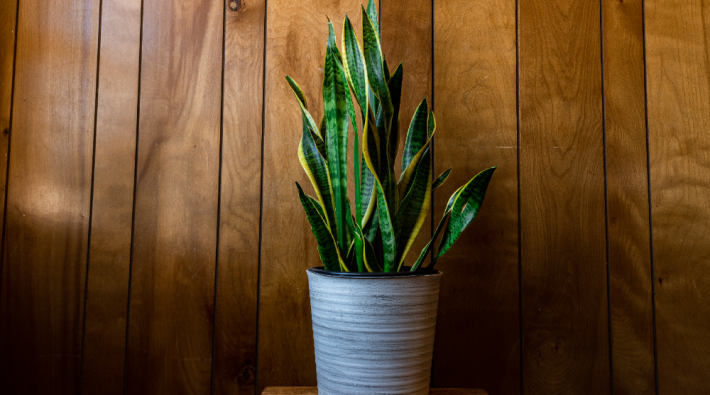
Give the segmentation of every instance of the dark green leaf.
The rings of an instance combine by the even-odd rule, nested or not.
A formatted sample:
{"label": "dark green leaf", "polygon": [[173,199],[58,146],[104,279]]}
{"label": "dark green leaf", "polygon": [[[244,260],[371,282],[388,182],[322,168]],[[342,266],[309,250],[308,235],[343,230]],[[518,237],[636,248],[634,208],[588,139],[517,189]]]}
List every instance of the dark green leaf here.
{"label": "dark green leaf", "polygon": [[376,186],[377,190],[378,206],[379,220],[382,238],[384,272],[394,272],[398,268],[395,262],[396,254],[396,247],[395,234],[392,221],[389,210],[387,206],[381,185],[377,182]]}
{"label": "dark green leaf", "polygon": [[483,201],[488,185],[496,167],[492,167],[483,171],[477,175],[464,186],[460,191],[455,199],[451,212],[451,218],[442,238],[438,252],[432,265],[454,244],[460,235],[470,224],[477,214]]}
{"label": "dark green leaf", "polygon": [[419,162],[411,187],[405,197],[404,197],[396,215],[395,222],[398,270],[400,269],[408,252],[415,240],[426,218],[429,211],[431,200],[431,169],[430,150],[427,148],[422,158]]}
{"label": "dark green leaf", "polygon": [[450,174],[452,169],[450,167],[449,169],[445,171],[434,181],[432,185],[432,189],[435,189],[443,185],[448,178]]}
{"label": "dark green leaf", "polygon": [[300,185],[296,183],[298,189],[299,197],[305,211],[313,233],[317,241],[319,254],[326,270],[335,271],[341,271],[344,264],[339,254],[335,240],[328,228],[323,217],[321,217],[318,210],[314,204],[314,199],[309,199],[302,189]]}
{"label": "dark green leaf", "polygon": [[427,132],[427,101],[425,98],[416,109],[409,126],[402,158],[402,172],[404,173],[409,166],[413,159],[425,145],[428,139]]}

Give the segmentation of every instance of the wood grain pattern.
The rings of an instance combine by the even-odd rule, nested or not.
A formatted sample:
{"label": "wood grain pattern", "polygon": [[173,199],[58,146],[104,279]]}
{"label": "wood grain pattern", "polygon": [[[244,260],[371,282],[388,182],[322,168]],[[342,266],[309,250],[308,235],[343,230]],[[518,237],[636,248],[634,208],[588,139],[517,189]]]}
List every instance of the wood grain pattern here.
{"label": "wood grain pattern", "polygon": [[518,253],[517,147],[515,1],[493,1],[480,1],[475,8],[465,1],[436,2],[435,63],[435,92],[437,113],[436,162],[437,173],[453,167],[450,179],[436,193],[435,218],[438,222],[452,193],[480,171],[494,165],[499,166],[492,180],[480,214],[455,245],[436,265],[444,272],[439,310],[433,374],[433,386],[481,387],[497,394],[520,394],[520,360]]}
{"label": "wood grain pattern", "polygon": [[141,14],[141,0],[126,1],[104,0],[102,6],[98,99],[97,107],[93,199],[86,311],[82,393],[123,394],[125,343],[133,201],[137,116]]}
{"label": "wood grain pattern", "polygon": [[[4,207],[5,199],[5,184],[7,173],[7,155],[10,130],[10,126],[13,80],[14,56],[17,10],[18,1],[9,0],[0,4],[0,131],[2,134],[0,136],[0,186],[3,191],[0,195],[0,207]],[[0,213],[0,223],[2,223],[4,214],[4,209]],[[3,267],[0,264],[0,273]]]}
{"label": "wood grain pattern", "polygon": [[654,249],[659,393],[697,394],[710,392],[710,382],[706,379],[710,366],[710,305],[706,302],[710,291],[710,188],[710,137],[707,132],[710,121],[710,62],[708,58],[708,35],[710,31],[710,5],[701,1],[646,1],[647,77],[653,240]]}
{"label": "wood grain pattern", "polygon": [[258,283],[261,171],[262,116],[263,106],[263,54],[265,1],[242,2],[237,10],[226,8],[223,135],[219,256],[218,269],[215,368],[215,394],[254,394],[256,367],[257,301]]}
{"label": "wood grain pattern", "polygon": [[95,99],[99,1],[51,2],[42,7],[26,2],[20,3],[11,155],[0,309],[0,377],[3,394],[53,394],[78,392],[79,386],[82,325],[90,202]]}
{"label": "wood grain pattern", "polygon": [[[433,67],[432,50],[432,0],[411,0],[406,2],[396,1],[383,1],[381,7],[381,26],[383,51],[388,62],[390,71],[394,72],[398,64],[402,63],[404,75],[402,86],[402,95],[400,107],[400,138],[398,154],[395,164],[395,171],[398,178],[401,170],[401,159],[406,139],[406,133],[409,127],[414,112],[423,99],[427,98],[430,109],[432,104],[432,71]],[[421,229],[418,237],[412,246],[403,264],[410,266],[415,263],[420,253],[429,241],[432,233],[430,224],[432,215],[430,211]],[[438,176],[437,167],[433,168],[434,177]],[[428,265],[430,260],[428,257],[423,264]]]}
{"label": "wood grain pattern", "polygon": [[620,1],[609,0],[602,3],[603,9],[604,86],[605,104],[607,164],[607,184],[609,219],[609,256],[612,344],[613,388],[615,394],[655,394],[653,340],[652,281],[648,210],[648,181],[646,141],[642,0]]}
{"label": "wood grain pattern", "polygon": [[266,102],[264,157],[263,225],[259,320],[259,356],[258,391],[269,385],[315,385],[316,379],[306,268],[321,265],[316,244],[298,197],[294,181],[299,182],[307,193],[313,195],[312,187],[298,160],[297,149],[302,131],[298,105],[284,78],[288,74],[297,81],[303,90],[314,118],[319,119],[324,110],[321,91],[323,62],[328,34],[327,15],[334,21],[335,32],[341,32],[343,16],[348,13],[354,26],[360,26],[360,1],[312,0],[296,3],[283,0],[268,1],[266,64]]}
{"label": "wood grain pattern", "polygon": [[610,393],[605,225],[605,213],[601,86],[600,10],[598,2],[584,2],[521,0],[519,14],[521,161],[521,195],[523,339],[523,376],[525,394]]}
{"label": "wood grain pattern", "polygon": [[[317,395],[318,391],[316,387],[270,387],[265,389],[262,395]],[[430,395],[489,395],[486,391],[479,389],[463,389],[446,388],[442,389],[430,389]]]}
{"label": "wood grain pattern", "polygon": [[223,3],[205,0],[192,2],[145,0],[144,5],[137,175],[127,365],[127,394],[209,393],[211,385],[218,195],[219,178]]}

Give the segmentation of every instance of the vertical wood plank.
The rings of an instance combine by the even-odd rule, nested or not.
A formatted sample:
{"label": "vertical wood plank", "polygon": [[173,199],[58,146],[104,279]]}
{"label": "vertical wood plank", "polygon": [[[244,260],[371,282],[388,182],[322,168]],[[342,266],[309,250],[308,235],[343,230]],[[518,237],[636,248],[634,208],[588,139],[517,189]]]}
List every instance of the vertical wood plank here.
{"label": "vertical wood plank", "polygon": [[[0,188],[2,188],[2,192],[0,192],[0,207],[4,208],[0,211],[0,224],[2,223],[4,214],[5,194],[5,184],[7,173],[7,161],[8,143],[10,131],[10,126],[13,79],[14,53],[15,47],[17,10],[18,0],[6,0],[0,6],[0,131],[2,134],[0,136]],[[0,271],[3,269],[0,264]]]}
{"label": "vertical wood plank", "polygon": [[437,173],[453,167],[450,178],[444,186],[437,190],[434,213],[437,224],[452,193],[481,170],[494,165],[499,166],[492,180],[481,212],[455,245],[436,265],[444,274],[439,308],[433,377],[433,387],[479,387],[496,394],[520,394],[520,385],[518,239],[516,61],[516,5],[514,1],[480,0],[474,8],[466,1],[437,1],[435,11],[435,94],[437,115],[436,160]]}
{"label": "vertical wood plank", "polygon": [[[402,63],[404,76],[402,87],[402,95],[400,107],[400,140],[398,150],[398,155],[395,161],[395,172],[399,176],[401,169],[401,159],[406,139],[406,134],[415,110],[425,97],[431,110],[432,102],[432,70],[433,66],[432,53],[432,0],[411,0],[406,2],[387,0],[382,2],[381,9],[381,30],[383,51],[387,60],[390,71],[394,72],[398,64]],[[404,265],[413,265],[421,252],[431,238],[431,212],[426,219],[417,239],[412,246],[405,260]],[[423,264],[428,264],[428,260]]]}
{"label": "vertical wood plank", "polygon": [[321,117],[323,104],[321,91],[323,62],[328,34],[326,14],[334,21],[335,32],[341,32],[344,15],[348,13],[357,31],[361,31],[360,1],[312,0],[296,3],[284,0],[269,0],[267,9],[266,74],[263,216],[262,250],[259,319],[259,343],[258,392],[272,385],[315,385],[316,379],[306,268],[321,265],[316,244],[298,197],[294,181],[299,182],[310,195],[314,193],[298,159],[297,150],[302,130],[298,105],[283,76],[290,75],[299,83],[304,92],[315,120]]}
{"label": "vertical wood plank", "polygon": [[613,389],[615,394],[655,394],[653,340],[653,311],[651,289],[652,281],[648,210],[648,173],[647,169],[643,37],[643,4],[641,0],[624,1],[606,0],[602,2],[603,10],[604,85],[605,105],[607,164],[607,184],[609,219],[609,257],[612,343]]}
{"label": "vertical wood plank", "polygon": [[710,370],[710,306],[706,301],[710,291],[710,160],[710,92],[708,48],[710,29],[710,7],[705,1],[646,1],[647,79],[652,218],[655,274],[657,340],[658,354],[658,384],[660,393],[710,393],[710,382],[707,378]]}
{"label": "vertical wood plank", "polygon": [[213,342],[214,291],[217,233],[217,209],[219,181],[223,3],[205,0],[191,2],[146,0],[144,4],[137,175],[127,365],[127,393],[146,394],[204,393],[210,392]]}
{"label": "vertical wood plank", "polygon": [[103,0],[102,6],[100,55],[94,175],[93,211],[91,229],[83,370],[83,393],[123,394],[126,326],[133,200],[137,118],[141,11],[141,0]]}
{"label": "vertical wood plank", "polygon": [[592,393],[605,395],[610,389],[606,255],[603,139],[601,98],[600,2],[520,0],[519,19],[521,157],[521,221],[524,385],[526,394]]}
{"label": "vertical wood plank", "polygon": [[257,305],[258,282],[261,175],[262,114],[263,106],[263,65],[265,0],[250,2],[226,2],[225,53],[223,120],[223,143],[219,257],[218,272],[215,365],[215,394],[254,394],[256,367]]}
{"label": "vertical wood plank", "polygon": [[99,0],[80,2],[49,2],[40,7],[28,2],[20,2],[13,118],[13,134],[11,151],[2,283],[0,298],[0,379],[5,394],[53,394],[78,392],[80,368],[82,325],[90,202],[95,101]]}

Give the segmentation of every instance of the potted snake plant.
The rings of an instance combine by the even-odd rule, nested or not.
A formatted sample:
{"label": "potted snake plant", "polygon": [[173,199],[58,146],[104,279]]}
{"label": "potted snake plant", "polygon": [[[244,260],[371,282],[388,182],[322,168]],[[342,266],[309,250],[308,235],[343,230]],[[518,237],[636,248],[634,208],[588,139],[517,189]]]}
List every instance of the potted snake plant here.
{"label": "potted snake plant", "polygon": [[[296,182],[298,194],[316,240],[323,267],[308,269],[317,375],[319,394],[428,394],[441,272],[434,269],[437,260],[447,252],[478,213],[495,167],[484,170],[454,192],[432,237],[411,267],[403,265],[431,207],[431,192],[445,182],[452,169],[446,170],[432,183],[431,143],[436,131],[435,117],[424,99],[418,107],[408,127],[401,162],[401,174],[396,178],[394,167],[401,132],[399,116],[403,71],[401,63],[391,74],[382,52],[375,3],[370,0],[367,9],[362,8],[362,47],[348,17],[343,21],[342,49],[338,49],[333,26],[330,22],[323,74],[324,113],[318,124],[310,114],[305,96],[297,83],[290,76],[286,78],[297,99],[302,117],[302,136],[298,149],[299,159],[312,184],[316,197],[308,196]],[[348,136],[351,127],[354,140],[354,214],[348,197],[347,156]],[[359,130],[354,102],[358,107],[361,121]],[[423,265],[430,251],[432,256],[429,265]],[[442,234],[436,250],[433,244]]]}

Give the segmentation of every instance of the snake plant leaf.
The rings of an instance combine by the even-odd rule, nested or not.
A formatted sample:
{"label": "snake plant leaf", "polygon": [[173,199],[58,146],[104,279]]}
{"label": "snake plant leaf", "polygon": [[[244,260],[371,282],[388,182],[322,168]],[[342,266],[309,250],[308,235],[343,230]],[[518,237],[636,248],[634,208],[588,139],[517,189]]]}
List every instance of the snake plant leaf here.
{"label": "snake plant leaf", "polygon": [[361,186],[360,190],[363,212],[363,216],[361,219],[361,226],[365,226],[365,222],[370,218],[372,211],[376,206],[376,193],[374,187],[374,176],[365,162],[364,158],[362,158],[361,165]]}
{"label": "snake plant leaf", "polygon": [[[307,108],[307,104],[305,96],[302,91],[299,85],[290,77],[286,75],[286,79],[295,95],[298,101],[302,114],[302,116],[307,122],[308,127],[312,129],[316,134],[320,134],[320,129],[318,129],[312,117]],[[321,134],[318,136],[322,138],[323,134]]]}
{"label": "snake plant leaf", "polygon": [[345,69],[346,75],[354,93],[361,110],[361,114],[364,122],[368,106],[368,93],[369,85],[365,61],[360,45],[358,41],[351,22],[346,14],[343,26],[343,41],[345,53],[345,61],[343,65]]}
{"label": "snake plant leaf", "polygon": [[396,244],[395,233],[390,213],[387,205],[382,187],[378,181],[376,185],[377,190],[379,222],[381,231],[383,252],[383,263],[385,272],[393,272],[397,270],[397,267],[395,262],[396,256]]}
{"label": "snake plant leaf", "polygon": [[412,184],[412,179],[415,173],[417,167],[424,153],[430,145],[432,140],[431,141],[431,137],[425,144],[419,152],[414,156],[405,171],[403,169],[398,185],[399,196],[406,196],[407,193]]}
{"label": "snake plant leaf", "polygon": [[473,178],[461,189],[456,198],[451,209],[451,218],[440,243],[438,252],[431,266],[454,244],[460,235],[470,224],[477,214],[483,201],[488,185],[497,166],[494,166],[481,172]]}
{"label": "snake plant leaf", "polygon": [[300,162],[311,182],[318,198],[324,210],[326,223],[329,228],[335,233],[335,208],[333,198],[333,194],[327,162],[319,152],[312,135],[304,119],[303,124],[303,134],[298,149],[298,154]]}
{"label": "snake plant leaf", "polygon": [[412,185],[407,194],[403,199],[395,217],[395,222],[397,230],[396,235],[398,270],[399,271],[409,250],[414,242],[428,214],[431,202],[431,179],[432,173],[430,155],[430,149],[427,148],[422,158],[419,162]]}
{"label": "snake plant leaf", "polygon": [[363,8],[362,10],[363,36],[364,54],[369,83],[379,100],[383,110],[384,122],[387,131],[389,131],[393,112],[392,102],[385,78],[382,52],[379,37],[372,22]]}
{"label": "snake plant leaf", "polygon": [[374,1],[375,0],[369,0],[366,12],[373,24],[375,32],[377,33],[379,39],[380,32],[378,15],[377,10],[377,6]]}
{"label": "snake plant leaf", "polygon": [[[429,252],[437,239],[440,233],[450,216],[450,212],[456,199],[464,186],[458,188],[451,196],[448,202],[441,220],[440,220],[438,225],[432,238],[421,252],[415,264],[411,266],[411,271],[414,271],[418,269]],[[432,263],[426,268],[429,269],[433,268]]]}
{"label": "snake plant leaf", "polygon": [[378,261],[376,253],[374,248],[371,242],[365,239],[365,246],[364,244],[365,251],[364,258],[364,262],[367,272],[381,272],[383,271],[382,267]]}
{"label": "snake plant leaf", "polygon": [[369,218],[367,222],[363,228],[363,233],[364,239],[370,242],[370,243],[374,243],[379,225],[379,215],[376,208],[375,209],[373,215]]}
{"label": "snake plant leaf", "polygon": [[404,148],[402,159],[402,171],[404,172],[409,166],[413,159],[426,143],[428,139],[427,132],[427,114],[428,108],[427,101],[425,98],[419,105],[415,111],[409,126]]}
{"label": "snake plant leaf", "polygon": [[315,205],[315,199],[309,199],[302,189],[300,185],[296,183],[298,189],[299,197],[305,211],[313,233],[317,241],[319,254],[326,270],[337,271],[342,271],[345,267],[334,238],[327,225],[324,219],[320,214]]}
{"label": "snake plant leaf", "polygon": [[305,95],[300,87],[290,76],[285,76],[286,79],[297,98],[303,106],[303,107],[307,109],[308,108],[307,101]]}
{"label": "snake plant leaf", "polygon": [[368,128],[363,132],[362,152],[363,163],[367,166],[368,172],[363,172],[366,182],[361,191],[362,201],[365,202],[364,212],[361,224],[363,225],[367,222],[376,206],[376,191],[374,185],[381,167],[385,165],[380,162],[379,150],[381,145],[379,136],[375,127],[373,120],[374,116],[371,108],[368,108]]}
{"label": "snake plant leaf", "polygon": [[308,128],[309,131],[316,145],[318,151],[323,157],[327,162],[327,155],[325,143],[317,132],[314,132],[312,129]]}
{"label": "snake plant leaf", "polygon": [[[390,163],[394,164],[397,155],[400,136],[400,109],[403,75],[403,67],[401,62],[388,82],[388,87],[392,99],[393,107],[393,119],[389,136],[388,145],[389,149],[388,154]],[[390,178],[394,181],[396,179],[394,173],[394,166],[392,164]]]}
{"label": "snake plant leaf", "polygon": [[432,189],[435,189],[443,185],[448,178],[450,174],[452,169],[450,167],[449,169],[443,172],[432,184]]}
{"label": "snake plant leaf", "polygon": [[428,136],[430,139],[433,135],[436,129],[436,123],[434,114],[433,110],[429,112],[429,115],[427,121]]}
{"label": "snake plant leaf", "polygon": [[349,118],[346,97],[347,82],[342,68],[339,63],[339,52],[335,46],[335,38],[332,23],[329,23],[330,34],[324,66],[323,93],[327,131],[325,141],[334,199],[338,240],[338,245],[343,249],[347,248],[345,235],[346,213],[345,208],[347,196],[347,139]]}
{"label": "snake plant leaf", "polygon": [[[446,211],[439,223],[432,238],[422,250],[416,262],[412,266],[410,271],[416,271],[421,265],[431,249],[433,245],[437,239],[443,227],[450,215],[449,211]],[[430,263],[427,269],[433,268]]]}
{"label": "snake plant leaf", "polygon": [[356,252],[355,261],[355,268],[358,272],[362,272],[366,271],[366,260],[364,246],[364,238],[362,230],[358,223],[351,218],[352,223],[353,221],[354,228],[353,241]]}

